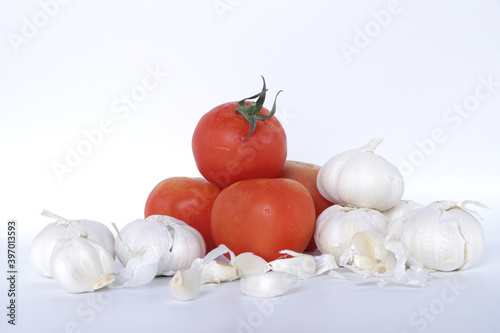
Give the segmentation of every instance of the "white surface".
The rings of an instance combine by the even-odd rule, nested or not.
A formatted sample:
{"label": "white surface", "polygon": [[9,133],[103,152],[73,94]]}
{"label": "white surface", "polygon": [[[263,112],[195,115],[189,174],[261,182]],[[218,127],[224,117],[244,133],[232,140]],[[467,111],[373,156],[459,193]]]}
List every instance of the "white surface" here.
{"label": "white surface", "polygon": [[[0,108],[2,116],[0,123],[0,231],[4,232],[8,219],[18,219],[19,243],[18,327],[10,327],[3,318],[1,332],[38,330],[64,332],[66,323],[75,322],[81,332],[121,329],[128,331],[162,331],[169,321],[176,331],[197,331],[206,326],[215,332],[237,332],[241,320],[264,318],[249,331],[368,331],[375,328],[389,332],[436,332],[448,330],[494,332],[500,321],[493,312],[499,305],[498,277],[500,270],[497,258],[500,234],[497,224],[500,158],[498,154],[500,90],[500,2],[491,0],[385,1],[328,1],[200,0],[133,2],[64,1],[34,0],[0,3]],[[50,220],[39,215],[43,208],[69,218],[87,218],[122,227],[142,214],[147,195],[160,180],[174,176],[198,176],[191,151],[191,134],[199,118],[213,107],[227,101],[238,100],[260,91],[262,74],[266,79],[270,96],[282,89],[278,102],[278,116],[287,132],[289,159],[321,164],[338,152],[364,145],[373,137],[385,138],[377,151],[404,171],[406,186],[404,198],[424,203],[442,199],[483,201],[492,210],[482,211],[488,246],[482,261],[458,279],[465,289],[433,318],[411,326],[412,315],[429,306],[439,307],[439,299],[447,288],[443,281],[433,281],[423,289],[354,288],[347,283],[322,278],[304,282],[270,311],[262,314],[254,301],[241,296],[236,283],[205,291],[197,301],[179,304],[169,297],[165,278],[145,287],[111,294],[109,303],[90,311],[86,303],[108,294],[66,295],[49,280],[37,276],[27,264],[27,249],[34,235]],[[87,134],[100,127],[107,131],[69,171],[58,178],[52,164],[65,163],[69,150],[85,145]],[[7,282],[2,278],[0,294],[6,303]],[[457,105],[466,103],[471,111],[456,113]],[[357,53],[343,54],[347,44],[357,48]],[[219,14],[214,5],[224,6],[228,10]],[[127,105],[126,97],[133,94],[137,97]],[[369,37],[359,35],[368,28]]]}
{"label": "white surface", "polygon": [[500,289],[498,282],[500,264],[498,260],[500,228],[486,227],[489,242],[483,260],[471,269],[444,279],[431,278],[426,286],[421,288],[403,287],[356,286],[346,281],[335,280],[327,276],[323,276],[300,282],[298,287],[285,296],[274,299],[252,299],[242,295],[237,281],[222,284],[215,287],[204,287],[196,300],[188,302],[177,301],[168,293],[168,278],[158,278],[144,287],[118,290],[105,288],[95,293],[74,295],[65,293],[53,280],[36,275],[28,265],[26,241],[21,248],[21,267],[19,271],[18,324],[15,329],[8,327],[8,332],[27,332],[32,331],[55,332],[102,332],[122,330],[126,332],[165,332],[168,325],[173,332],[395,332],[498,332],[498,312]]}

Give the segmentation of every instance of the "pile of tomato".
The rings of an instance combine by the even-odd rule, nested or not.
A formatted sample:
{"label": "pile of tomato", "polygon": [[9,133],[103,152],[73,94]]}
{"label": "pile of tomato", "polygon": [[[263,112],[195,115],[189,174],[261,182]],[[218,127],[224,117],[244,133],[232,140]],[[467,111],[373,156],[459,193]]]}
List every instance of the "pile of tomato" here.
{"label": "pile of tomato", "polygon": [[271,112],[263,106],[267,91],[264,78],[263,90],[258,94],[238,102],[229,102],[213,108],[200,119],[194,131],[192,142],[193,155],[198,169],[203,178],[171,177],[160,182],[152,191],[147,199],[145,207],[145,217],[156,214],[167,215],[180,219],[199,231],[206,242],[207,252],[223,243],[237,255],[244,252],[251,252],[269,261],[282,257],[279,251],[287,249],[297,252],[311,251],[316,248],[313,236],[317,216],[325,209],[333,204],[320,195],[315,184],[320,166],[287,160],[287,142],[285,130],[274,115],[276,108],[276,96]]}

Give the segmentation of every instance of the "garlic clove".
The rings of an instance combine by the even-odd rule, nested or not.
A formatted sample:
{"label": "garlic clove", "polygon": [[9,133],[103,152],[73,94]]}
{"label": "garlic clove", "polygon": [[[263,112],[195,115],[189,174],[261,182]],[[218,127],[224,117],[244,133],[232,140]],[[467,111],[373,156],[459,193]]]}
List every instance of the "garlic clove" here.
{"label": "garlic clove", "polygon": [[44,276],[51,277],[50,268],[50,258],[53,250],[57,242],[61,239],[72,237],[85,237],[94,242],[104,247],[110,254],[113,258],[115,256],[114,245],[114,237],[110,230],[103,224],[99,222],[88,220],[69,220],[52,213],[46,210],[42,210],[42,215],[56,219],[56,221],[48,224],[36,235],[31,244],[29,252],[29,258],[30,264],[35,271]]}
{"label": "garlic clove", "polygon": [[213,283],[217,284],[221,282],[230,281],[238,279],[237,270],[233,265],[224,263],[214,260],[202,266],[201,274],[202,278],[201,284]]}
{"label": "garlic clove", "polygon": [[242,293],[247,296],[257,298],[267,298],[281,296],[297,286],[300,281],[296,275],[287,273],[285,272],[271,271],[264,273],[249,276],[241,279],[240,286]]}
{"label": "garlic clove", "polygon": [[312,255],[298,253],[291,251],[284,250],[279,253],[287,254],[292,256],[291,258],[277,259],[269,263],[269,265],[273,271],[279,271],[288,273],[296,275],[300,280],[304,279],[308,279],[314,277],[316,272],[316,266],[315,261]]}
{"label": "garlic clove", "polygon": [[370,231],[366,231],[355,234],[352,239],[350,249],[352,260],[352,265],[357,268],[362,270],[373,271],[379,274],[384,274],[392,272],[394,270],[396,263],[396,256],[386,248],[384,236],[378,232]]}
{"label": "garlic clove", "polygon": [[[211,283],[217,283],[234,280],[239,278],[238,276],[236,267],[232,263],[235,258],[234,253],[223,244],[221,244],[206,254],[204,258],[198,258],[193,261],[191,268],[197,268],[201,270],[202,274],[202,284]],[[227,253],[230,256],[230,260],[222,256]],[[226,261],[224,263],[220,260]]]}
{"label": "garlic clove", "polygon": [[238,277],[245,277],[258,274],[264,273],[269,270],[269,266],[266,260],[261,257],[249,252],[245,252],[240,254],[236,256],[232,262],[233,265],[237,270]]}
{"label": "garlic clove", "polygon": [[186,270],[181,271],[177,271],[171,279],[169,283],[169,291],[176,299],[184,301],[192,300],[196,298],[200,292],[201,286],[202,275],[200,270],[196,268],[191,268]]}
{"label": "garlic clove", "polygon": [[[419,287],[424,286],[427,281],[428,271],[420,265],[411,263],[409,259],[409,251],[405,249],[401,243],[387,239],[383,242],[375,233],[371,232],[369,236],[364,233],[357,234],[353,242],[357,250],[352,250],[350,262],[343,267],[348,271],[331,270],[329,275],[334,278],[351,280],[356,284],[360,284],[375,283],[380,286],[391,285],[405,285]],[[377,253],[388,251],[385,261],[374,259],[384,257],[376,254]],[[406,269],[407,265],[411,268]]]}
{"label": "garlic clove", "polygon": [[114,258],[110,255],[108,251],[101,246],[83,237],[72,237],[59,240],[52,253],[50,261],[50,270],[53,277],[57,284],[69,293],[76,293],[91,292],[101,288],[114,281],[114,277],[112,274],[114,270]]}
{"label": "garlic clove", "polygon": [[169,290],[176,299],[181,300],[192,300],[198,296],[202,284],[211,283],[217,283],[232,280],[238,278],[236,269],[231,263],[226,264],[215,260],[217,258],[229,252],[231,262],[234,260],[234,253],[228,249],[225,245],[221,244],[216,248],[211,251],[202,258],[198,258],[194,260],[190,268],[186,270],[177,271],[169,282]]}

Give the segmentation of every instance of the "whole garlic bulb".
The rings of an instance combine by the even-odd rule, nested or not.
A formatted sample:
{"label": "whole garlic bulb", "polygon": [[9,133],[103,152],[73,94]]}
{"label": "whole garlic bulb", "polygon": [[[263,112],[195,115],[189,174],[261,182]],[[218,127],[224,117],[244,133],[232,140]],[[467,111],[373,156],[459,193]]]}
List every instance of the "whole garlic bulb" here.
{"label": "whole garlic bulb", "polygon": [[485,238],[481,224],[471,211],[465,208],[466,204],[471,202],[464,202],[461,207],[454,201],[437,201],[423,207],[413,210],[391,224],[388,229],[388,238],[402,243],[410,252],[410,257],[426,268],[441,271],[450,271],[469,268],[481,258],[485,248]]}
{"label": "whole garlic bulb", "polygon": [[188,269],[196,258],[201,258],[205,255],[206,249],[204,239],[198,231],[182,221],[169,216],[153,215],[145,219],[138,219],[129,223],[119,232],[115,244],[115,250],[119,260],[125,268],[120,272],[117,284],[127,286],[139,286],[150,282],[155,276],[164,275],[173,275],[176,271]]}
{"label": "whole garlic bulb", "polygon": [[69,220],[52,213],[45,210],[41,214],[57,220],[45,226],[37,235],[34,239],[31,245],[29,255],[30,263],[34,270],[40,274],[48,277],[52,277],[50,270],[50,258],[53,250],[57,242],[62,239],[74,237],[85,237],[107,250],[110,255],[114,258],[115,254],[114,247],[114,243],[115,239],[111,231],[103,224],[99,222],[84,219],[76,220]]}
{"label": "whole garlic bulb", "polygon": [[337,263],[341,266],[345,264],[352,238],[356,233],[371,230],[379,233],[385,235],[388,222],[386,217],[378,211],[371,209],[365,208],[343,207],[339,205],[333,205],[321,213],[317,218],[314,238],[317,245],[321,252],[325,254],[333,254]]}
{"label": "whole garlic bulb", "polygon": [[72,237],[59,240],[55,246],[50,259],[50,270],[53,277],[59,286],[69,293],[76,293],[91,292],[107,285],[114,280],[114,259],[105,248],[83,237]]}
{"label": "whole garlic bulb", "polygon": [[379,145],[382,139],[376,138],[363,147],[338,154],[326,162],[320,170],[317,177],[317,185],[319,193],[328,200],[344,206],[346,205],[355,207],[376,209],[381,211],[389,209],[396,205],[402,197],[404,190],[404,181],[402,176],[398,169],[392,164],[382,157],[374,153],[375,148]]}

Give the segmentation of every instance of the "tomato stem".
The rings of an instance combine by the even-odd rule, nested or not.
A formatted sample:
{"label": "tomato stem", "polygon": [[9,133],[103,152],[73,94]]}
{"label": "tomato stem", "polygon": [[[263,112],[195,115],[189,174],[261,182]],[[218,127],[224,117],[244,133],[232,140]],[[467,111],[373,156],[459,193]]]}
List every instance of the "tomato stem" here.
{"label": "tomato stem", "polygon": [[[276,108],[276,100],[281,90],[276,94],[272,109],[268,115],[263,115],[259,114],[263,106],[265,99],[267,90],[265,80],[263,76],[261,76],[263,80],[263,87],[261,92],[253,96],[244,99],[238,102],[238,106],[235,111],[246,119],[250,125],[250,131],[247,137],[240,141],[245,142],[251,136],[257,124],[257,120],[263,120],[271,118],[275,114]],[[246,101],[250,99],[254,99],[258,97],[257,101],[249,103],[247,106]]]}

